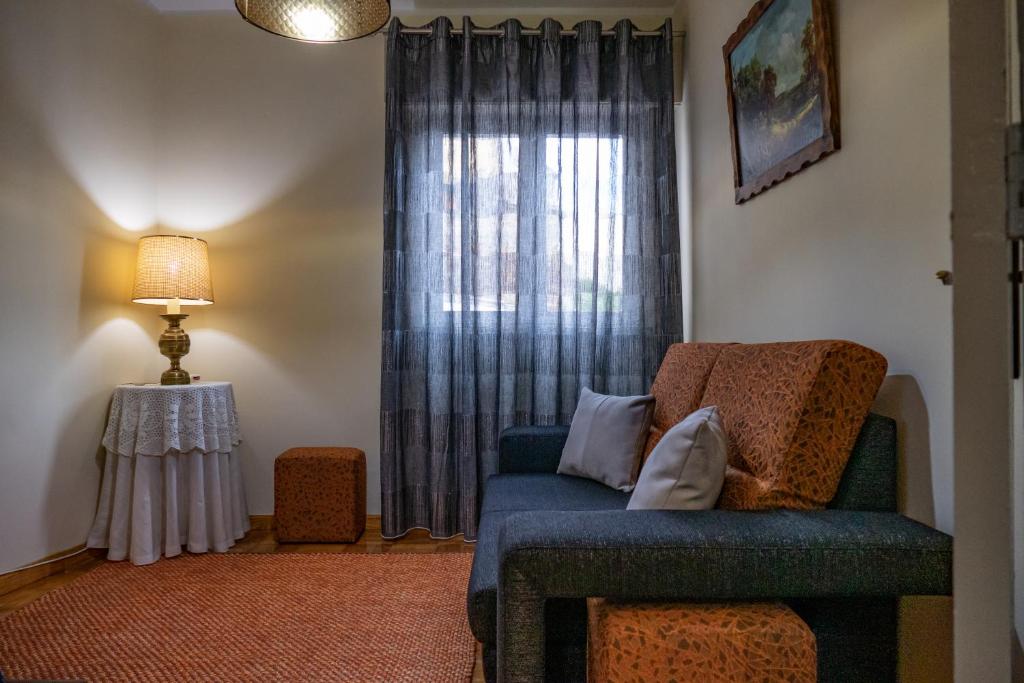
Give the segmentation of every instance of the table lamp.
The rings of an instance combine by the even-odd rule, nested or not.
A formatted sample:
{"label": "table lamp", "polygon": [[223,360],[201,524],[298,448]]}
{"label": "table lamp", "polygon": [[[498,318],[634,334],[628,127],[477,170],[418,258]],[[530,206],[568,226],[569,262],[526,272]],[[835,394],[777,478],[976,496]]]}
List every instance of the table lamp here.
{"label": "table lamp", "polygon": [[190,374],[180,367],[180,359],[190,351],[190,340],[180,324],[189,315],[181,313],[181,306],[214,304],[210,273],[207,241],[197,238],[172,235],[155,235],[141,238],[138,245],[137,263],[132,298],[135,303],[166,305],[166,313],[159,316],[168,322],[168,328],[160,335],[159,345],[160,353],[170,359],[170,368],[162,373],[160,384],[165,385],[190,384]]}

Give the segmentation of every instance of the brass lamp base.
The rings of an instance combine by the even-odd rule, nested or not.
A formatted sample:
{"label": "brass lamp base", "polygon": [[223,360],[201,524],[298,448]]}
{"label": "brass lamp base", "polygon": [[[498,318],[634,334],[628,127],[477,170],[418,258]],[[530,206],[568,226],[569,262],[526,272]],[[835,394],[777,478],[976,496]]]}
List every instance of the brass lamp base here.
{"label": "brass lamp base", "polygon": [[186,332],[181,328],[180,323],[189,315],[180,314],[161,314],[161,318],[168,321],[168,327],[161,335],[159,341],[159,347],[161,354],[169,358],[171,363],[170,368],[162,373],[160,385],[185,385],[190,384],[191,380],[189,373],[180,367],[180,359],[190,351],[190,340]]}

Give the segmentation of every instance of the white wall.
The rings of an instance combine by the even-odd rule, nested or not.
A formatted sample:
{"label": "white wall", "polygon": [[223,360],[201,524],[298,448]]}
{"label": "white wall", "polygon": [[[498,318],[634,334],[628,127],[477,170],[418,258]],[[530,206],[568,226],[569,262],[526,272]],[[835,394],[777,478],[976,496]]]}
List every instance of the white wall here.
{"label": "white wall", "polygon": [[[1,441],[0,516],[27,522],[0,525],[0,568],[15,566],[80,541],[92,513],[98,477],[94,456],[110,386],[121,380],[153,380],[163,364],[153,347],[159,328],[154,309],[127,304],[136,229],[157,229],[201,235],[210,241],[217,303],[186,321],[194,346],[184,365],[195,374],[234,381],[246,440],[246,477],[253,514],[272,512],[272,458],[293,444],[344,443],[368,451],[370,512],[379,510],[378,449],[381,210],[383,179],[384,39],[377,37],[337,46],[309,46],[255,31],[232,14],[156,15],[137,2],[80,3],[52,0],[0,4],[4,88],[0,198],[5,290],[0,297],[5,384],[27,389],[3,394]],[[749,341],[844,336],[875,347],[889,357],[892,374],[878,407],[901,421],[908,514],[948,530],[951,526],[950,295],[931,275],[949,264],[948,22],[943,0],[836,2],[844,150],[740,208],[733,204],[721,46],[749,8],[748,0],[687,0],[675,17],[686,29],[687,139],[680,140],[680,165],[692,167],[693,281],[692,337]],[[640,25],[657,24],[663,11],[647,8]],[[624,14],[610,9],[593,16],[612,18]]]}
{"label": "white wall", "polygon": [[724,81],[722,46],[750,8],[748,0],[691,0],[688,4],[686,75],[691,137],[694,306],[694,335],[699,340],[760,341],[809,338],[847,338],[875,348],[888,358],[890,377],[875,408],[901,421],[905,474],[904,506],[908,514],[950,532],[952,527],[951,380],[951,289],[940,285],[933,273],[950,267],[950,137],[948,18],[945,0],[861,0],[835,3],[843,150],[743,205],[734,204],[731,152]]}
{"label": "white wall", "polygon": [[1013,671],[1018,683],[1024,680],[1024,380],[1019,379],[1013,382],[1013,427],[1012,506],[1013,562],[1014,573],[1013,586],[1014,636],[1011,642]]}
{"label": "white wall", "polygon": [[[948,9],[946,0],[863,0],[834,2],[843,150],[738,207],[735,202],[722,47],[752,6],[750,0],[683,0],[678,10],[687,27],[684,82],[685,104],[677,115],[677,126],[688,131],[692,233],[693,339],[754,342],[792,339],[847,338],[876,349],[888,357],[890,374],[873,409],[898,420],[901,446],[901,507],[908,515],[948,532],[953,526],[952,388],[952,290],[939,284],[933,273],[951,266],[950,223],[951,191]],[[901,680],[939,681],[951,679],[951,604],[948,598],[905,599],[901,619]]]}
{"label": "white wall", "polygon": [[[191,373],[234,381],[244,436],[245,474],[252,514],[273,513],[273,459],[291,445],[347,444],[367,451],[369,513],[379,514],[379,404],[382,287],[385,69],[386,41],[382,35],[340,45],[305,45],[254,30],[231,13],[165,15],[162,26],[158,218],[167,229],[202,235],[210,244],[216,304],[195,313],[187,323],[193,348],[184,365]],[[665,12],[637,19],[643,27],[662,23]],[[431,17],[409,17],[408,24],[424,23]],[[558,16],[567,25],[582,17]],[[485,26],[495,17],[474,17]]]}
{"label": "white wall", "polygon": [[[272,513],[273,458],[291,445],[350,444],[368,452],[368,512],[379,512],[379,388],[384,140],[385,39],[379,36],[341,45],[306,45],[257,31],[230,12],[157,14],[140,0],[75,1],[71,0],[21,1],[0,3],[0,74],[4,88],[0,104],[0,258],[4,288],[0,296],[0,378],[7,387],[0,402],[0,572],[81,543],[93,515],[98,487],[98,448],[111,388],[122,381],[154,381],[166,362],[154,348],[161,325],[155,308],[129,304],[135,241],[142,233],[175,232],[202,236],[210,242],[216,305],[188,312],[192,349],[183,366],[195,375],[234,381],[243,429],[246,483],[252,514]],[[667,11],[650,7],[620,11],[609,7],[570,15],[550,12],[568,25],[582,18],[613,20],[630,13],[642,28],[658,25]],[[474,16],[483,25],[505,16]],[[542,16],[520,15],[532,24]],[[422,24],[430,15],[407,19]]]}
{"label": "white wall", "polygon": [[155,54],[151,48],[156,35],[155,14],[134,1],[120,0],[86,4],[75,0],[0,2],[0,387],[0,572],[83,543],[95,509],[99,483],[98,448],[113,384],[141,380],[159,371],[162,361],[154,344],[160,321],[146,309],[129,305],[137,232],[153,224],[155,205]]}
{"label": "white wall", "polygon": [[1013,452],[1013,515],[1012,524],[1013,534],[1014,578],[1013,597],[1014,619],[1014,637],[1012,641],[1012,662],[1017,682],[1024,681],[1024,381],[1016,380],[1013,389],[1013,423],[1014,427]]}
{"label": "white wall", "polygon": [[191,373],[234,382],[243,433],[244,472],[252,514],[273,513],[273,459],[287,447],[303,445],[350,445],[366,450],[368,463],[368,504],[371,514],[379,511],[379,392],[384,144],[384,38],[374,37],[342,45],[312,45],[286,40],[252,28],[232,13],[163,16],[160,57],[160,130],[158,220],[167,230],[200,235],[209,241],[216,302],[187,320],[193,350],[183,363]]}

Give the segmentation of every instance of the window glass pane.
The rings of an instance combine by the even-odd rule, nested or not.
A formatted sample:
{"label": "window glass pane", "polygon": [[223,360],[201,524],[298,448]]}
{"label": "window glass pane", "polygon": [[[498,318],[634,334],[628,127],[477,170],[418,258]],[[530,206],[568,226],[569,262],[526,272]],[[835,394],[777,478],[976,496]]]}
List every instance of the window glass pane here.
{"label": "window glass pane", "polygon": [[[623,205],[621,164],[622,138],[549,136],[545,141],[545,234],[542,238],[548,271],[541,284],[547,311],[618,311],[622,305]],[[443,140],[445,202],[443,311],[515,311],[516,292],[519,138],[512,136],[476,136],[468,145],[469,161],[463,166],[464,144],[447,136]],[[473,174],[474,197],[463,198],[463,173]],[[474,211],[476,233],[464,235],[463,216]],[[461,271],[467,250],[473,259],[473,273],[465,275]],[[463,277],[472,283],[471,301],[463,302]]]}
{"label": "window glass pane", "polygon": [[593,137],[567,138],[548,137],[546,150],[548,215],[547,248],[549,260],[547,305],[549,311],[568,310],[620,310],[622,301],[623,223],[623,205],[621,163],[622,138]]}
{"label": "window glass pane", "polygon": [[[444,280],[443,311],[515,311],[518,193],[519,138],[512,136],[476,137],[468,145],[469,158],[465,169],[463,165],[463,143],[445,136],[443,150],[445,162],[445,191],[450,200],[445,202],[444,261]],[[470,251],[474,265],[470,301],[463,302],[463,252]],[[474,196],[466,200],[475,202],[475,206],[463,205],[463,175],[468,171],[476,182]],[[475,211],[475,234],[463,234],[463,212]]]}

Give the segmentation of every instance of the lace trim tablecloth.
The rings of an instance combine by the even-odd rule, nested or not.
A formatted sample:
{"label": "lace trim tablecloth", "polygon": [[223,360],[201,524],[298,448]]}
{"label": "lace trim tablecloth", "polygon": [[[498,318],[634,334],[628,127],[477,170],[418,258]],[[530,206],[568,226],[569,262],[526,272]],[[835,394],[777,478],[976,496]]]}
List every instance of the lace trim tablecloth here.
{"label": "lace trim tablecloth", "polygon": [[133,564],[146,564],[182,553],[183,547],[192,552],[225,551],[250,528],[238,449],[241,439],[232,386],[227,382],[209,382],[178,386],[122,385],[115,390],[103,443],[107,453],[96,517],[86,545],[108,549],[109,560],[130,559]]}
{"label": "lace trim tablecloth", "polygon": [[120,385],[115,391],[102,444],[108,451],[128,457],[138,454],[156,456],[165,455],[170,452],[187,453],[192,451],[229,453],[241,440],[232,386],[229,382],[204,382],[195,384],[172,386],[148,385]]}

